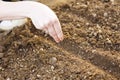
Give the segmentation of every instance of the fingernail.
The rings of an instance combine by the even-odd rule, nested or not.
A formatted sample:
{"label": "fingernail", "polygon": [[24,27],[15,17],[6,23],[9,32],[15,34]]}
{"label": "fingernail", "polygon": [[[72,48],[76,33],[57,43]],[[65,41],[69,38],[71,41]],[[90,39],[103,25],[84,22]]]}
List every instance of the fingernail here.
{"label": "fingernail", "polygon": [[58,43],[61,41],[56,41]]}
{"label": "fingernail", "polygon": [[59,36],[60,41],[62,41],[64,38],[62,34],[61,36]]}

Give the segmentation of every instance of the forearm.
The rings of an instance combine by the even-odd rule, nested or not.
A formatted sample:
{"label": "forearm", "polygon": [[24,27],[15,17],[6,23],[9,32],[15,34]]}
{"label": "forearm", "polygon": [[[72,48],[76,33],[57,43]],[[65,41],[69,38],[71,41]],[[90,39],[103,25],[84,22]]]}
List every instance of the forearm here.
{"label": "forearm", "polygon": [[0,2],[0,17],[1,21],[3,19],[11,19],[26,18],[26,17],[30,18],[37,29],[41,29],[44,30],[44,31],[49,33],[49,35],[53,37],[56,42],[59,42],[63,40],[63,35],[60,23],[55,13],[47,6],[43,4],[37,2],[27,1],[23,1],[19,2]]}
{"label": "forearm", "polygon": [[13,19],[17,19],[29,17],[28,15],[30,14],[30,10],[32,10],[32,5],[33,7],[34,2],[27,1],[13,2],[4,2],[0,1],[0,20]]}

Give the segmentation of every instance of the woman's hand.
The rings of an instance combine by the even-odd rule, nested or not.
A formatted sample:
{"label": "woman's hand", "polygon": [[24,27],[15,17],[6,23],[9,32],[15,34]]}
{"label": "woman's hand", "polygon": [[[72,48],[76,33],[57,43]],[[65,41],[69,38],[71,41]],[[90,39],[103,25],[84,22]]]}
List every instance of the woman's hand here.
{"label": "woman's hand", "polygon": [[35,3],[33,6],[32,5],[29,13],[31,14],[28,14],[28,17],[31,18],[32,21],[36,28],[39,29],[43,30],[51,36],[53,37],[56,42],[59,42],[63,40],[63,35],[60,23],[56,15],[50,8],[43,4],[39,3]]}
{"label": "woman's hand", "polygon": [[43,4],[38,2],[28,1],[11,2],[2,2],[1,0],[0,5],[0,20],[4,20],[17,19],[22,19],[27,17],[31,19],[36,28],[39,29],[43,30],[48,33],[51,37],[53,37],[56,42],[59,42],[63,40],[63,35],[60,23],[56,15],[50,8]]}

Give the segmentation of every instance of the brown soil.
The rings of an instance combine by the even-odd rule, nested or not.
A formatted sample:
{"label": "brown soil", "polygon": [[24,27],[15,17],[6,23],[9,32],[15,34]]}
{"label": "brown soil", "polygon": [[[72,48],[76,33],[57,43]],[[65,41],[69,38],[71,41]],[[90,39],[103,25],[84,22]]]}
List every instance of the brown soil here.
{"label": "brown soil", "polygon": [[114,2],[111,1],[113,0],[73,0],[72,2],[68,2],[58,6],[51,6],[51,8],[55,11],[59,18],[60,19],[65,38],[62,42],[58,44],[54,42],[54,41],[50,36],[45,34],[41,31],[35,29],[31,22],[28,23],[23,26],[16,28],[15,28],[10,32],[2,32],[1,30],[0,37],[0,46],[1,44],[0,51],[0,58],[1,56],[0,63],[0,80],[120,80],[120,1],[118,0],[114,0]]}

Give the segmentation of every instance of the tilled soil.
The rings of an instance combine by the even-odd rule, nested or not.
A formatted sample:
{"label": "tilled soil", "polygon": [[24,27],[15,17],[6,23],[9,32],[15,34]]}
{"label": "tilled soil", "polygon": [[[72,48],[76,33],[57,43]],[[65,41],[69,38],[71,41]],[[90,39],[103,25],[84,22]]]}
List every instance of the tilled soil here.
{"label": "tilled soil", "polygon": [[50,7],[56,12],[60,20],[64,34],[65,40],[57,44],[54,41],[50,36],[46,34],[42,31],[38,30],[33,26],[31,21],[26,24],[23,26],[15,28],[11,31],[7,32],[1,31],[0,36],[0,80],[120,80],[120,1],[118,0],[73,0],[72,2],[68,2],[64,4],[57,6]]}

